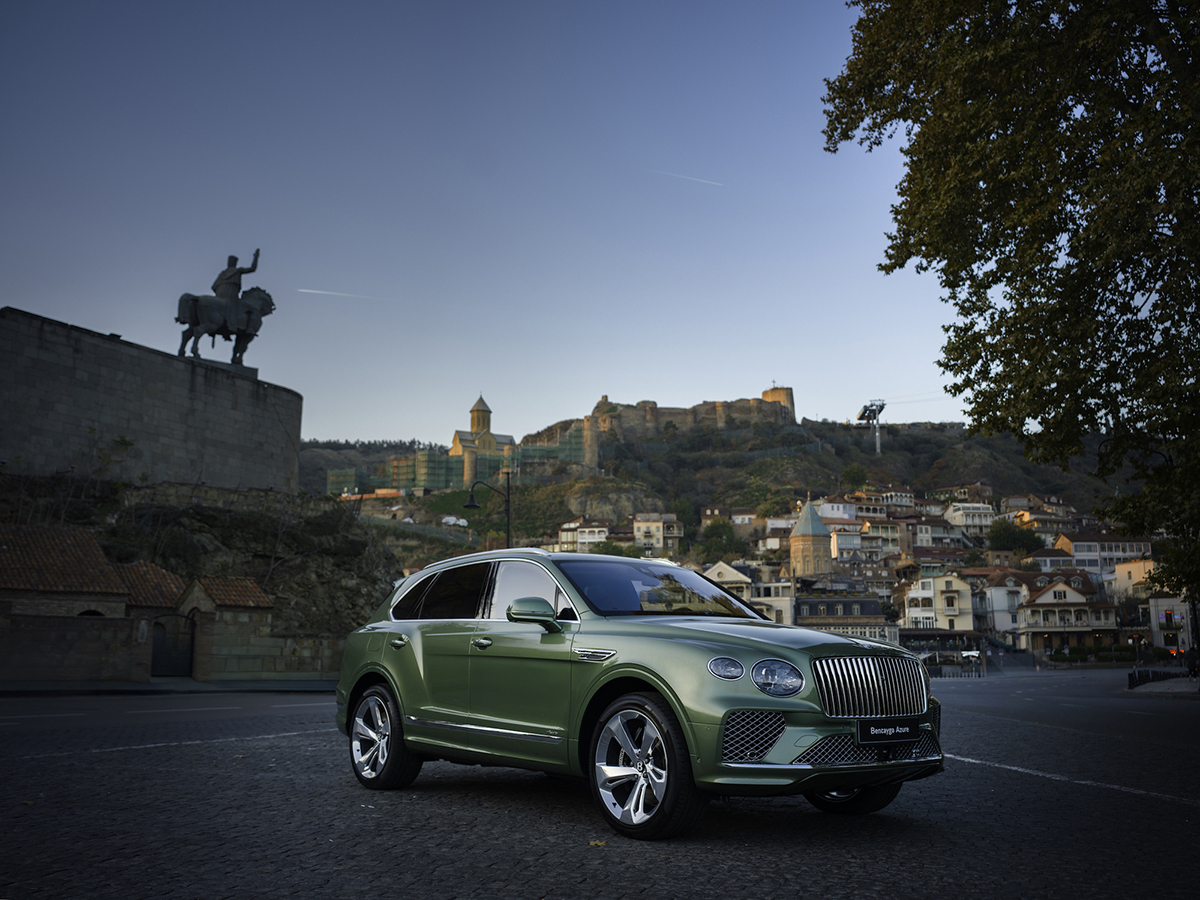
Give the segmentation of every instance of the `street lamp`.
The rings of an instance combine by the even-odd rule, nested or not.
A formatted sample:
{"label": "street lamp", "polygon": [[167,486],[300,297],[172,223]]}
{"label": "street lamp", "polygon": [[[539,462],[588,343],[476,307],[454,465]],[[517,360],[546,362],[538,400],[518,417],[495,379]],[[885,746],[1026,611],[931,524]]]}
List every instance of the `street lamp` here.
{"label": "street lamp", "polygon": [[483,480],[477,480],[470,486],[468,500],[464,505],[464,509],[477,509],[481,506],[476,500],[473,489],[478,485],[484,485],[504,498],[504,510],[506,521],[506,549],[511,549],[511,510],[510,505],[511,483],[511,470],[505,469],[503,473],[506,479],[506,489],[502,491]]}

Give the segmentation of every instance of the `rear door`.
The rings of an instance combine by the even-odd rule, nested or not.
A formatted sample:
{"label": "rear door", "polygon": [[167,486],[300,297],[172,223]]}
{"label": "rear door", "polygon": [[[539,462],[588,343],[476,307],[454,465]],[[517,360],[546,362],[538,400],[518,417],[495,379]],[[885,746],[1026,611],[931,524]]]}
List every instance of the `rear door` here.
{"label": "rear door", "polygon": [[428,585],[417,585],[423,591],[419,597],[405,595],[392,614],[398,618],[384,647],[384,662],[397,677],[405,719],[404,728],[407,737],[414,740],[427,740],[445,746],[462,746],[461,729],[469,723],[469,651],[491,575],[492,563],[486,562],[452,567],[439,572]]}

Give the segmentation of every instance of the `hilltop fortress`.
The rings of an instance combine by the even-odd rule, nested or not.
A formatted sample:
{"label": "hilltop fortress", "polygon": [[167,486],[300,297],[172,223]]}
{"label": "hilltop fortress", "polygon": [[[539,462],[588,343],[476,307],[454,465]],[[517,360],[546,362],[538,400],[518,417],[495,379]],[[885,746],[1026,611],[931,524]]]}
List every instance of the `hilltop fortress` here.
{"label": "hilltop fortress", "polygon": [[327,470],[327,491],[336,494],[368,490],[419,491],[459,489],[479,479],[488,479],[505,469],[518,473],[546,466],[578,466],[591,471],[599,470],[601,444],[647,441],[703,429],[741,429],[756,425],[791,426],[796,424],[793,390],[788,387],[772,386],[760,398],[703,402],[689,408],[663,407],[647,399],[631,405],[615,403],[603,395],[590,415],[558,422],[517,442],[509,435],[491,432],[492,411],[481,395],[470,411],[470,429],[455,431],[448,454],[430,448],[402,458],[388,460],[380,477],[371,478],[365,471],[351,468]]}
{"label": "hilltop fortress", "polygon": [[689,408],[659,407],[655,401],[644,400],[632,405],[612,403],[605,394],[596,405],[590,417],[599,432],[617,441],[649,440],[666,433],[686,433],[697,429],[716,430],[764,425],[783,426],[796,424],[793,390],[789,387],[773,387],[763,392],[761,399],[754,398],[729,401],[705,401]]}

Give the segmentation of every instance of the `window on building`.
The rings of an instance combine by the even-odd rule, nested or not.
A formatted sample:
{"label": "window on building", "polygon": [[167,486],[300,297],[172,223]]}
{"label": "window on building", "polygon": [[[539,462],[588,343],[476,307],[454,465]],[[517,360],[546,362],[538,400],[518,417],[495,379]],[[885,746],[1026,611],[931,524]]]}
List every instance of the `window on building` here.
{"label": "window on building", "polygon": [[950,617],[947,621],[948,625],[948,630],[955,630],[955,619]]}
{"label": "window on building", "polygon": [[1067,594],[1065,590],[1055,590],[1053,593],[1053,599],[1056,601],[1065,601],[1067,598]]}
{"label": "window on building", "polygon": [[823,616],[827,615],[827,608],[825,604],[818,604],[817,609],[817,616]]}
{"label": "window on building", "polygon": [[852,613],[855,617],[861,615],[861,608],[860,604],[852,604]]}

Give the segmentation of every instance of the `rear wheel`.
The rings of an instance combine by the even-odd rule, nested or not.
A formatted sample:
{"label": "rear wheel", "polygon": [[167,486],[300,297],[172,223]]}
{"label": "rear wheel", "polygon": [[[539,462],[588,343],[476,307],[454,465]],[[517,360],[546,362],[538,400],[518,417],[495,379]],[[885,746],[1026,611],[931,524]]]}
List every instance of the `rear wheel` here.
{"label": "rear wheel", "polygon": [[707,801],[694,784],[686,742],[677,720],[664,699],[656,693],[625,694],[602,713],[592,738],[592,792],[608,824],[619,833],[637,839],[661,839],[679,834],[696,824],[704,810]]}
{"label": "rear wheel", "polygon": [[372,789],[391,789],[407,786],[417,777],[423,761],[404,746],[398,707],[389,690],[380,684],[366,690],[358,701],[350,722],[349,749],[354,773],[361,784]]}
{"label": "rear wheel", "polygon": [[848,815],[869,814],[883,809],[895,799],[901,788],[900,784],[887,785],[854,789],[819,792],[808,792],[803,795],[807,800],[823,812]]}

